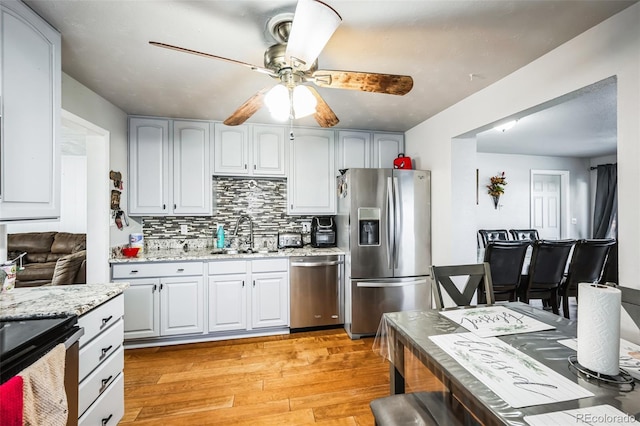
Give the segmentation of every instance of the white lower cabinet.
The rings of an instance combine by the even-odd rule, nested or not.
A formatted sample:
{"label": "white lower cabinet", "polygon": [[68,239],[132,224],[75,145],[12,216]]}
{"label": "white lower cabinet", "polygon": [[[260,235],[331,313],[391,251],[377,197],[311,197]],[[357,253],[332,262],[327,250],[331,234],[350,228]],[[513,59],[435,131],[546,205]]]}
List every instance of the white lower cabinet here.
{"label": "white lower cabinet", "polygon": [[[154,337],[204,333],[204,314],[205,300],[202,262],[157,263],[113,265],[112,272],[113,281],[127,281],[131,286],[124,291],[124,336],[126,340]],[[141,278],[125,279],[132,276]]]}
{"label": "white lower cabinet", "polygon": [[209,262],[208,290],[209,322],[209,332],[256,329],[274,327],[287,327],[289,323],[289,302],[288,259],[263,259],[250,261],[246,260],[215,261]]}
{"label": "white lower cabinet", "polygon": [[84,335],[80,338],[79,364],[78,425],[117,425],[124,414],[124,391],[123,370],[124,366],[123,331],[124,296],[120,295],[81,316],[78,321],[78,325],[84,329]]}

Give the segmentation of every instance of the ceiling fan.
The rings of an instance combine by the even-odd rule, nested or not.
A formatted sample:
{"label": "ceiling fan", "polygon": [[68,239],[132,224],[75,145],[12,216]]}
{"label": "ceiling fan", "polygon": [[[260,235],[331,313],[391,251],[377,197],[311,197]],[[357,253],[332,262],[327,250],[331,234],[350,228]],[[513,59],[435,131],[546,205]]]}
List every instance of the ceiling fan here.
{"label": "ceiling fan", "polygon": [[[227,125],[239,125],[243,123],[262,107],[266,103],[273,115],[279,115],[292,120],[312,113],[315,119],[321,127],[331,127],[340,122],[334,112],[310,83],[319,87],[355,90],[397,95],[404,95],[412,89],[413,81],[410,76],[364,72],[318,69],[317,58],[343,19],[330,5],[318,0],[299,0],[294,14],[288,13],[280,14],[269,20],[268,27],[270,32],[277,42],[265,51],[263,67],[207,53],[158,42],[150,41],[151,45],[241,65],[250,69],[270,76],[280,81],[276,86],[264,88],[252,96],[223,122]],[[284,101],[280,99],[280,107],[285,109],[278,114],[273,100],[278,96],[284,96]]]}

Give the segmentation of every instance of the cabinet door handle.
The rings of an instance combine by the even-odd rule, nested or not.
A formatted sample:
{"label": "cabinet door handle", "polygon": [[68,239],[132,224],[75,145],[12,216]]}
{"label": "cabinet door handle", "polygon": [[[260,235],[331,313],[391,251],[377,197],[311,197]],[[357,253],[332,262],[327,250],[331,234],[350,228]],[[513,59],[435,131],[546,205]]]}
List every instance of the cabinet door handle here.
{"label": "cabinet door handle", "polygon": [[253,287],[255,287],[256,282],[257,281],[253,280]]}
{"label": "cabinet door handle", "polygon": [[100,393],[102,393],[109,383],[113,377],[113,375],[112,375],[105,379],[102,379],[101,382],[101,386],[99,392]]}
{"label": "cabinet door handle", "polygon": [[102,319],[102,326],[106,325],[113,317],[113,315],[110,316]]}
{"label": "cabinet door handle", "polygon": [[244,169],[247,169],[247,164],[244,164]]}
{"label": "cabinet door handle", "polygon": [[157,287],[157,286],[155,283],[153,286],[152,293],[156,291]]}
{"label": "cabinet door handle", "polygon": [[132,274],[136,274],[140,271],[136,270],[131,270],[130,273]]}
{"label": "cabinet door handle", "polygon": [[101,424],[102,426],[106,426],[110,420],[113,416],[113,414],[110,414],[107,418],[103,418],[101,421]]}
{"label": "cabinet door handle", "polygon": [[257,168],[255,164],[253,166],[254,171],[255,169],[256,171],[256,167]]}
{"label": "cabinet door handle", "polygon": [[160,287],[160,291],[164,290],[163,289],[163,285],[161,282]]}
{"label": "cabinet door handle", "polygon": [[177,207],[177,206],[175,203],[173,206],[174,211],[176,209]]}
{"label": "cabinet door handle", "polygon": [[179,268],[178,267],[177,272],[184,272],[184,268]]}
{"label": "cabinet door handle", "polygon": [[242,287],[245,287],[245,282],[243,279],[242,283]]}
{"label": "cabinet door handle", "polygon": [[163,210],[167,209],[166,208],[166,204],[163,204],[162,207]]}
{"label": "cabinet door handle", "polygon": [[102,358],[110,351],[113,346],[114,345],[110,345],[110,346],[101,349],[101,357],[99,358]]}

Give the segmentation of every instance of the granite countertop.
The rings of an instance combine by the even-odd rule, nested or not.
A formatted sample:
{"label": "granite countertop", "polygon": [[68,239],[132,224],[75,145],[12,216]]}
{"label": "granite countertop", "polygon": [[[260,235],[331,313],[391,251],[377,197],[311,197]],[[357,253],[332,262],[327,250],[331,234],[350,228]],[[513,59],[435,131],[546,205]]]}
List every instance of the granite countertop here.
{"label": "granite countertop", "polygon": [[23,288],[16,288],[8,292],[0,293],[0,320],[25,319],[39,317],[51,317],[74,314],[79,316],[91,310],[109,300],[121,294],[130,285],[126,283],[110,283],[108,284],[84,284],[57,286],[47,286]]}
{"label": "granite countertop", "polygon": [[308,256],[331,255],[345,255],[344,251],[338,248],[322,248],[304,247],[302,248],[291,248],[268,252],[240,253],[233,254],[217,252],[217,250],[210,248],[197,249],[185,251],[181,249],[157,250],[149,250],[139,253],[135,258],[130,258],[119,256],[110,259],[110,263],[133,263],[138,262],[171,261],[206,260],[235,259],[250,258],[248,259],[279,257]]}

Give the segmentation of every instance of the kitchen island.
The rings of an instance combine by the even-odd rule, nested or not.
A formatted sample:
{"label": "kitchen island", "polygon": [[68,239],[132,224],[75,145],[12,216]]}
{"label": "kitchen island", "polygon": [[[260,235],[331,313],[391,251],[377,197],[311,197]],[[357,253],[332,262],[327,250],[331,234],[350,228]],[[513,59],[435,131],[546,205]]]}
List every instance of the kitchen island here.
{"label": "kitchen island", "polygon": [[[105,419],[117,424],[124,414],[124,381],[122,372],[124,367],[123,332],[124,299],[123,292],[129,287],[129,283],[113,283],[109,284],[87,284],[18,288],[0,294],[0,320],[10,327],[28,320],[56,317],[78,316],[77,325],[82,328],[82,335],[77,343],[67,348],[66,367],[67,372],[74,370],[73,374],[65,374],[65,387],[68,396],[72,395],[69,400],[69,415],[78,418],[78,425],[106,424]],[[72,385],[75,389],[69,390]]]}
{"label": "kitchen island", "polygon": [[0,320],[27,319],[41,317],[50,317],[68,315],[83,315],[113,298],[123,293],[128,286],[128,283],[113,283],[109,284],[84,284],[60,286],[47,286],[24,288],[16,288],[9,292],[0,293]]}

